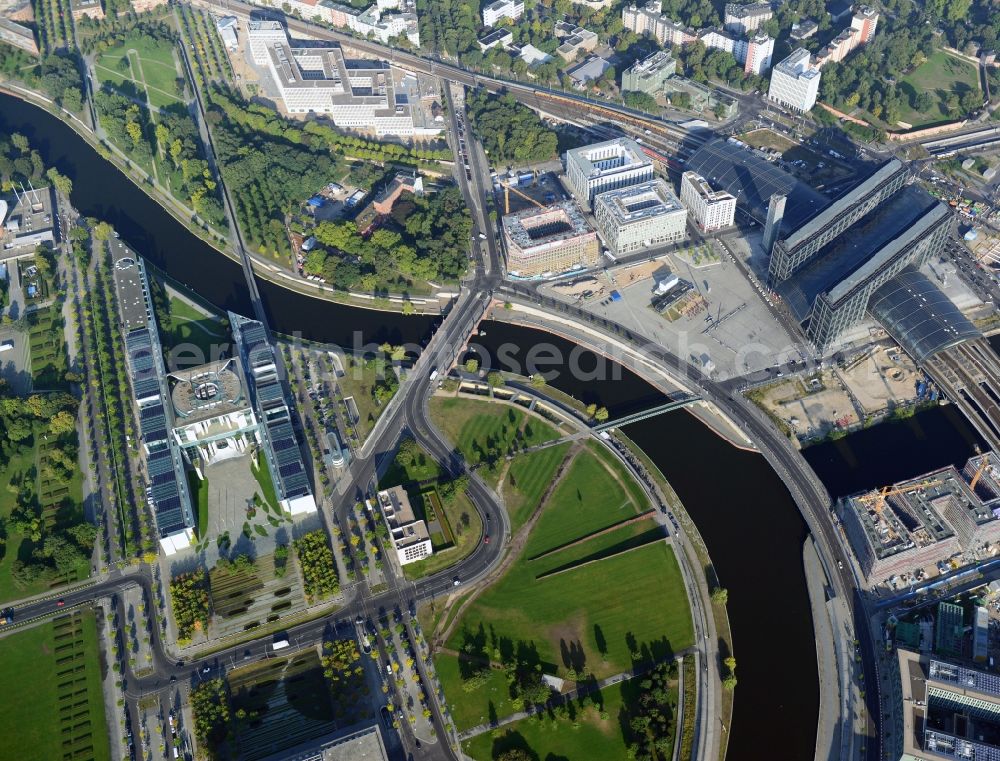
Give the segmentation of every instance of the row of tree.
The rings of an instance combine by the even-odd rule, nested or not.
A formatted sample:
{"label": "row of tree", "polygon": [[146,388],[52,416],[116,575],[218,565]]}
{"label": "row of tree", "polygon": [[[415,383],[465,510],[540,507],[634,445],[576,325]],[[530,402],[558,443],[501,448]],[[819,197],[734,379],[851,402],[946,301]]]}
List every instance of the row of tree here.
{"label": "row of tree", "polygon": [[336,567],[328,539],[324,531],[320,529],[308,533],[296,540],[293,544],[303,576],[306,597],[312,603],[336,594],[340,590],[339,581]]}
{"label": "row of tree", "polygon": [[178,575],[170,580],[170,593],[177,629],[178,641],[187,644],[196,631],[204,632],[208,625],[209,617],[209,580],[203,569]]}
{"label": "row of tree", "polygon": [[557,150],[557,137],[555,132],[545,126],[535,112],[516,101],[510,92],[501,96],[490,95],[485,90],[478,90],[469,97],[466,104],[471,124],[482,141],[492,162],[537,162],[554,158]]}

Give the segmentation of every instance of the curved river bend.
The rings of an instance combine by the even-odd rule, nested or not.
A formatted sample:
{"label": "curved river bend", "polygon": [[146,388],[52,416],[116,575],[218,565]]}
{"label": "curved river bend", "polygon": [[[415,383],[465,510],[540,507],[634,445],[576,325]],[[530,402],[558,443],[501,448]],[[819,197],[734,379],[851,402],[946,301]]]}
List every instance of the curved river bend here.
{"label": "curved river bend", "polygon": [[[801,548],[807,530],[786,488],[761,457],[732,447],[686,412],[676,412],[629,426],[628,435],[649,454],[672,484],[704,536],[722,584],[730,590],[729,610],[740,679],[729,749],[730,761],[770,758],[807,759],[813,757],[819,690],[810,610],[801,563]],[[109,220],[129,244],[167,274],[219,308],[247,313],[250,309],[242,270],[237,264],[194,236],[54,115],[17,99],[0,93],[0,130],[25,134],[47,163],[73,179],[72,203],[81,214]],[[901,424],[880,426],[834,443],[810,448],[805,454],[834,495],[877,486],[968,457],[977,438],[955,410],[938,408]],[[260,289],[272,327],[279,332],[349,347],[359,342],[420,343],[433,329],[434,318],[373,311],[308,297],[260,280]],[[564,372],[552,385],[585,400],[607,405],[612,417],[647,406],[660,398],[658,392],[625,369],[618,380],[578,382]],[[560,346],[567,357],[573,345],[547,334],[499,323],[485,323],[486,333],[475,342],[493,354],[503,342],[525,349],[542,342]],[[584,368],[599,360],[586,351],[579,364]]]}

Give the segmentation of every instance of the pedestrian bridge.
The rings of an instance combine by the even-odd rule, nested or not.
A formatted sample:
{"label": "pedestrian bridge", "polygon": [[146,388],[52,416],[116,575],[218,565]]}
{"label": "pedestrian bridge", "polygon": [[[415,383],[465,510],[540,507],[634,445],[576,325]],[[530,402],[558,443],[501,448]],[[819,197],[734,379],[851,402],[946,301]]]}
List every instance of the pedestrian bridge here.
{"label": "pedestrian bridge", "polygon": [[643,411],[631,414],[613,421],[608,421],[595,426],[593,430],[604,431],[634,423],[700,402],[703,398],[697,395],[691,394],[672,399],[665,403]]}

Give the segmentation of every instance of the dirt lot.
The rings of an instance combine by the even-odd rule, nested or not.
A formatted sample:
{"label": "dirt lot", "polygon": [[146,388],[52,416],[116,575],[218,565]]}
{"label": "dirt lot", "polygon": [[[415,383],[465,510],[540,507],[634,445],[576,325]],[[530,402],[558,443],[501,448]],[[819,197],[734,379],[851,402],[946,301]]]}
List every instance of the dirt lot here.
{"label": "dirt lot", "polygon": [[910,358],[896,347],[879,348],[870,354],[868,358],[850,367],[838,371],[841,379],[864,409],[867,414],[873,414],[885,410],[889,401],[899,402],[913,400],[919,375],[916,367]]}
{"label": "dirt lot", "polygon": [[805,379],[793,378],[751,391],[748,395],[753,401],[784,423],[800,438],[823,436],[834,426],[845,427],[860,422],[847,390],[832,370]]}

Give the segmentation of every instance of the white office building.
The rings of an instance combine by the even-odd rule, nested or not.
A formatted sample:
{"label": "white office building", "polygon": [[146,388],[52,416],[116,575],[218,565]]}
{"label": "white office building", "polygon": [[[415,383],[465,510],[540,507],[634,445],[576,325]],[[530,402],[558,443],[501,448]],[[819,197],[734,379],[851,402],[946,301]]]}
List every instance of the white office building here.
{"label": "white office building", "polygon": [[338,127],[373,133],[378,136],[392,135],[405,137],[417,134],[411,109],[420,108],[419,104],[411,105],[406,95],[397,97],[398,81],[407,74],[384,61],[370,60],[347,60],[338,44],[293,48],[279,22],[253,20],[248,25],[248,39],[253,62],[268,72],[288,112],[292,114],[314,113],[328,115]]}
{"label": "white office building", "polygon": [[817,98],[821,72],[812,66],[810,52],[804,48],[799,48],[775,66],[772,73],[768,96],[772,100],[800,112],[809,111],[815,104]]}
{"label": "white office building", "polygon": [[663,179],[657,178],[647,182],[602,193],[594,198],[594,211],[598,227],[608,249],[617,255],[624,255],[685,239],[687,212]]}
{"label": "white office building", "polygon": [[565,179],[580,204],[589,206],[598,193],[638,184],[653,179],[653,164],[635,141],[628,138],[619,138],[570,150],[565,153]]}
{"label": "white office building", "polygon": [[495,26],[498,21],[509,18],[515,20],[521,17],[524,12],[524,4],[523,0],[496,0],[483,7],[482,11],[483,25],[489,27]]}
{"label": "white office building", "polygon": [[417,519],[407,493],[400,485],[391,489],[380,491],[377,495],[378,506],[390,535],[391,540],[396,551],[399,564],[403,565],[427,558],[433,554],[433,549],[426,524],[423,520]]}
{"label": "white office building", "polygon": [[726,190],[715,191],[703,177],[692,171],[685,171],[682,176],[680,201],[690,213],[701,231],[712,231],[733,225],[736,206],[736,198]]}

